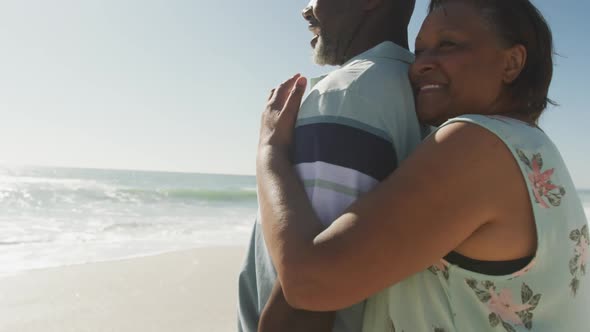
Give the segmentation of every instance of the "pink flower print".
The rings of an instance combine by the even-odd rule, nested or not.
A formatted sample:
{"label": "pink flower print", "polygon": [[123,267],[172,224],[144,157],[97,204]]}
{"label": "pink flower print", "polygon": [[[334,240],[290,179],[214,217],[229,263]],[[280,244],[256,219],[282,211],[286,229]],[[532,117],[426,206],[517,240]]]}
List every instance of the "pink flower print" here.
{"label": "pink flower print", "polygon": [[514,301],[511,290],[506,288],[500,290],[500,293],[496,292],[496,287],[494,283],[490,281],[485,281],[479,282],[474,279],[465,279],[466,283],[474,292],[476,296],[481,302],[485,304],[489,311],[488,319],[491,327],[495,327],[499,325],[503,326],[507,332],[515,332],[513,325],[520,325],[531,331],[533,324],[533,312],[540,303],[542,294],[535,294],[527,284],[523,283],[521,289],[521,304]]}
{"label": "pink flower print", "polygon": [[531,171],[528,175],[528,179],[532,187],[532,191],[535,199],[542,208],[550,208],[550,205],[546,201],[547,199],[552,206],[560,206],[562,197],[565,195],[565,189],[552,183],[551,178],[555,172],[554,168],[548,170],[542,171],[543,165],[543,159],[541,154],[533,154],[531,161],[522,150],[517,149],[516,151],[522,163],[524,163]]}
{"label": "pink flower print", "polygon": [[495,313],[502,321],[511,323],[517,325],[524,325],[522,320],[517,313],[530,309],[532,306],[528,304],[516,304],[513,300],[512,292],[508,289],[502,289],[500,293],[496,294],[495,290],[491,289],[490,294],[491,298],[487,305],[490,312]]}
{"label": "pink flower print", "polygon": [[533,172],[528,175],[530,181],[534,188],[533,192],[537,200],[543,208],[549,208],[549,205],[545,202],[543,198],[552,190],[559,188],[551,183],[550,184],[550,179],[554,172],[554,168],[541,173],[536,159],[533,159]]}

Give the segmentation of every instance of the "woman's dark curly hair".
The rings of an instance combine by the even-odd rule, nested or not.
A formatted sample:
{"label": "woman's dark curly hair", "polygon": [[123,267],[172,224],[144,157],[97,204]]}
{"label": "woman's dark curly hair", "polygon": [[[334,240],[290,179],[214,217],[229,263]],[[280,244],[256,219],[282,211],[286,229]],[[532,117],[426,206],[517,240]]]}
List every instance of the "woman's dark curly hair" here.
{"label": "woman's dark curly hair", "polygon": [[527,57],[525,65],[518,78],[505,88],[508,96],[518,107],[517,111],[525,115],[531,120],[536,122],[548,104],[556,104],[547,96],[553,73],[553,39],[551,30],[543,16],[535,6],[528,0],[431,0],[428,10],[428,14],[449,2],[458,1],[474,6],[481,14],[484,19],[493,27],[504,46],[509,47],[520,44],[527,49]]}

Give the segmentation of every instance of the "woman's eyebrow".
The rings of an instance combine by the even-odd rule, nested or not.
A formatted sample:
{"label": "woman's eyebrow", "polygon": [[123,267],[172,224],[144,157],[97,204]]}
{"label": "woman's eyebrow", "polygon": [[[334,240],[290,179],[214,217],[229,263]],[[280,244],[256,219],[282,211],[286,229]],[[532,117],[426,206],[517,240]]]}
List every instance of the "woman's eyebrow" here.
{"label": "woman's eyebrow", "polygon": [[[436,34],[451,33],[455,33],[459,31],[460,29],[449,27],[445,27],[435,31]],[[417,36],[415,40],[416,41],[422,41],[423,39],[421,37]]]}

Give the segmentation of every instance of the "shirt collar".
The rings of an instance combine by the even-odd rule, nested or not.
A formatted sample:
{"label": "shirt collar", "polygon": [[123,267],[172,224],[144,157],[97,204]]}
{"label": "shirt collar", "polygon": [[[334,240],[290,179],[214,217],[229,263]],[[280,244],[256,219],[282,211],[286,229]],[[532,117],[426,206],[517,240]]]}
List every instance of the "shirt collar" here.
{"label": "shirt collar", "polygon": [[316,84],[317,84],[326,77],[329,75],[327,74],[324,75],[316,77],[310,78],[309,83],[310,83],[309,85],[310,89],[313,89]]}
{"label": "shirt collar", "polygon": [[[385,41],[370,49],[352,58],[342,65],[343,68],[350,65],[354,62],[360,60],[369,60],[379,58],[385,58],[397,60],[409,64],[413,63],[415,59],[414,55],[406,49],[390,41]],[[310,87],[312,88],[328,75],[323,75],[318,77],[310,78]]]}
{"label": "shirt collar", "polygon": [[359,60],[369,60],[377,58],[385,58],[392,59],[404,62],[410,64],[414,62],[415,57],[411,52],[404,48],[390,41],[385,41],[370,49],[352,58],[346,62],[343,66],[348,66],[353,62]]}

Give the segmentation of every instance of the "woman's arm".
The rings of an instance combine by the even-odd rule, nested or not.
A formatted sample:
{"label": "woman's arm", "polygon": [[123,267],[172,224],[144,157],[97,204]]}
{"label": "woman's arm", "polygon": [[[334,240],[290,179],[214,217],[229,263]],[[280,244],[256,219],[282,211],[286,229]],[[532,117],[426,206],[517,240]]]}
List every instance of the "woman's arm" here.
{"label": "woman's arm", "polygon": [[499,139],[484,129],[472,124],[458,123],[446,126],[432,136],[386,180],[356,202],[324,232],[288,159],[288,148],[296,115],[300,90],[294,89],[290,96],[285,87],[276,90],[263,117],[263,125],[257,161],[257,178],[264,235],[288,302],[296,308],[318,311],[337,310],[353,304],[428,267],[461,244],[483,225],[493,222],[501,203],[499,199],[518,175],[522,179],[511,154]]}
{"label": "woman's arm", "polygon": [[284,296],[280,283],[276,282],[268,302],[265,307],[260,317],[258,332],[331,332],[333,328],[335,316],[335,312],[313,312],[295,309],[288,304]]}

